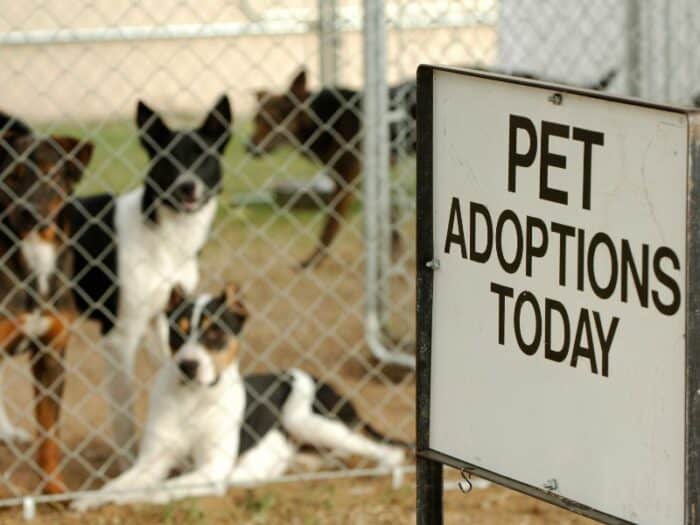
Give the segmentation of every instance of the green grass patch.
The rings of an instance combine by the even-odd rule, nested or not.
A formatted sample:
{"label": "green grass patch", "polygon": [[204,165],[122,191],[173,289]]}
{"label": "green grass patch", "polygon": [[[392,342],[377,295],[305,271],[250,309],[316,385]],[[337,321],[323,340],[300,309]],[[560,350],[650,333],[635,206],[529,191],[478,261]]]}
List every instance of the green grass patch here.
{"label": "green grass patch", "polygon": [[[217,220],[224,220],[228,227],[253,225],[277,228],[279,221],[288,222],[290,213],[294,213],[294,219],[305,225],[316,217],[318,211],[293,211],[280,213],[280,209],[270,202],[267,190],[284,180],[309,180],[322,168],[291,147],[283,147],[272,153],[258,158],[253,158],[246,153],[244,145],[250,133],[251,125],[250,120],[236,126],[234,135],[223,157],[223,188]],[[105,192],[120,194],[141,184],[148,165],[148,158],[139,143],[135,125],[130,121],[105,121],[89,123],[53,123],[37,127],[40,132],[71,135],[80,138],[89,138],[95,145],[94,156],[82,181],[77,190],[77,194],[84,195]],[[414,159],[407,158],[392,169],[392,192],[401,196],[400,205],[414,199],[415,189],[413,171]],[[361,203],[356,199],[351,210],[351,216],[361,212]],[[249,202],[244,208],[234,205],[234,200]]]}

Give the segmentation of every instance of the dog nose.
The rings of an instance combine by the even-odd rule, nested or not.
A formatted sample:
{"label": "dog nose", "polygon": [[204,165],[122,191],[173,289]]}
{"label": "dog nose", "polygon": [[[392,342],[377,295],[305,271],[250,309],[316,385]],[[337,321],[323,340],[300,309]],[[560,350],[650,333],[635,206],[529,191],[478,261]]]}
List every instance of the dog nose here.
{"label": "dog nose", "polygon": [[181,196],[190,199],[194,199],[195,195],[196,188],[195,183],[190,181],[187,181],[182,183],[178,186],[177,191]]}
{"label": "dog nose", "polygon": [[178,363],[179,369],[185,377],[191,380],[195,378],[198,370],[199,364],[196,360],[183,360]]}

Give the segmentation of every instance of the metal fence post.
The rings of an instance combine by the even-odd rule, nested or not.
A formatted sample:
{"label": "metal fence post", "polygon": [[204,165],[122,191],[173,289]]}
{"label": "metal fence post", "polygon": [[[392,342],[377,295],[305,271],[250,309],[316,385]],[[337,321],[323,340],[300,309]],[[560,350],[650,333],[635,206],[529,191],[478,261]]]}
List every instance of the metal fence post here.
{"label": "metal fence post", "polygon": [[340,44],[337,20],[337,0],[318,0],[319,23],[318,27],[319,35],[319,56],[320,76],[322,85],[327,86],[337,85],[338,81],[338,61]]}
{"label": "metal fence post", "polygon": [[365,336],[371,352],[379,361],[414,368],[416,359],[412,355],[387,349],[382,341],[381,299],[385,290],[381,283],[388,277],[391,223],[390,204],[388,111],[388,92],[386,78],[386,32],[383,0],[363,0],[363,49],[364,71],[363,126],[363,163],[364,209],[366,245],[365,278]]}
{"label": "metal fence post", "polygon": [[443,465],[439,463],[420,456],[416,458],[417,480],[417,510],[416,521],[417,525],[442,525],[443,521]]}
{"label": "metal fence post", "polygon": [[443,465],[431,460],[420,454],[430,449],[430,408],[433,278],[434,267],[429,267],[428,263],[434,259],[433,217],[433,78],[433,72],[421,66],[417,73],[417,143],[416,176],[417,180],[416,221],[417,238],[416,243],[416,389],[416,525],[443,525]]}

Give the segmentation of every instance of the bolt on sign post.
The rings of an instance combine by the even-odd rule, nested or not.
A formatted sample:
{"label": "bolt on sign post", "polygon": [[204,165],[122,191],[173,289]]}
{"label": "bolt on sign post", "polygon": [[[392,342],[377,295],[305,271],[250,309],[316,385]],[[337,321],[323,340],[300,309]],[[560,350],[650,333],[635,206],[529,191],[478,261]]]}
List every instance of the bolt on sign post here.
{"label": "bolt on sign post", "polygon": [[560,86],[471,71],[421,65],[418,71],[418,401],[418,524],[442,523],[442,464],[446,464],[607,523],[698,524],[698,365],[700,361],[700,118],[694,112]]}

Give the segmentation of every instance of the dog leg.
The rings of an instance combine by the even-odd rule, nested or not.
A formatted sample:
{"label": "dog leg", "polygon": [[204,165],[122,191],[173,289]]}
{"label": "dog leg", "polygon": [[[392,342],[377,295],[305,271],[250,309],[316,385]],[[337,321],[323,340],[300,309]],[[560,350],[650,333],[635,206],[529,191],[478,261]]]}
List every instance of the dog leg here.
{"label": "dog leg", "polygon": [[60,315],[53,315],[50,319],[50,328],[40,339],[39,346],[34,348],[32,354],[32,371],[34,378],[35,402],[35,414],[39,427],[39,441],[37,462],[46,477],[43,489],[45,493],[52,494],[63,493],[66,489],[60,470],[61,452],[58,440],[58,422],[65,381],[65,369],[64,365],[65,351],[69,337],[69,326],[71,321],[68,317]]}
{"label": "dog leg", "polygon": [[105,337],[105,345],[109,367],[108,389],[111,401],[112,423],[120,469],[125,470],[133,463],[134,453],[136,445],[133,419],[135,390],[133,378],[135,355],[142,335],[146,325],[146,321],[125,323],[117,326]]}
{"label": "dog leg", "polygon": [[183,436],[164,435],[163,429],[176,428],[167,416],[171,411],[167,409],[167,405],[152,404],[154,413],[149,416],[148,428],[160,429],[158,435],[151,433],[146,435],[143,446],[151,450],[167,447],[167,453],[187,457],[188,455],[194,459],[194,466],[191,471],[166,481],[160,485],[158,490],[149,495],[150,501],[160,504],[179,499],[212,495],[222,495],[226,487],[229,477],[233,470],[236,457],[234,452],[238,446],[237,433],[238,427],[223,422],[205,435],[199,435],[193,443],[190,436],[182,441]]}
{"label": "dog leg", "polygon": [[230,483],[243,484],[258,483],[278,477],[285,473],[294,458],[296,451],[294,445],[278,430],[271,430],[251,449],[241,456],[229,478]]}
{"label": "dog leg", "polygon": [[167,360],[170,356],[171,352],[168,340],[168,321],[165,315],[160,314],[154,317],[149,326],[146,332],[147,343],[146,344],[146,352],[149,358],[151,364],[155,369],[160,368]]}
{"label": "dog leg", "polygon": [[23,339],[24,335],[22,331],[23,319],[16,319],[0,318],[0,348],[4,353],[12,355],[17,352],[18,346],[26,339]]}
{"label": "dog leg", "polygon": [[400,448],[375,441],[349,428],[341,422],[308,411],[304,414],[297,414],[285,420],[285,427],[294,438],[318,448],[328,448],[343,455],[356,455],[369,458],[375,461],[383,467],[396,467],[402,464],[404,460],[404,452]]}
{"label": "dog leg", "polygon": [[[32,439],[31,434],[25,430],[13,424],[10,420],[4,408],[4,404],[0,399],[0,441],[22,443],[29,443]],[[0,392],[2,389],[2,380],[4,373],[5,365],[5,361],[3,358],[0,362]]]}
{"label": "dog leg", "polygon": [[108,482],[97,492],[75,500],[71,506],[74,510],[82,511],[109,503],[118,503],[153,502],[160,483],[165,481],[170,471],[178,465],[188,448],[187,443],[182,441],[176,431],[177,427],[169,416],[171,412],[163,407],[152,404],[144,430],[138,458],[135,464],[116,478]]}
{"label": "dog leg", "polygon": [[157,491],[152,500],[160,504],[179,499],[219,495],[223,495],[230,475],[233,470],[233,461],[230,456],[221,454],[218,458],[213,457],[208,461],[198,466],[192,471],[166,481],[162,486],[162,490]]}
{"label": "dog leg", "polygon": [[313,412],[312,408],[316,394],[316,386],[313,379],[307,373],[297,370],[291,370],[294,379],[291,393],[282,411],[281,418],[283,426],[293,437],[302,442],[320,448],[328,448],[343,455],[357,455],[369,458],[378,462],[381,466],[390,467],[400,466],[404,459],[404,453],[401,448],[376,441],[348,427],[345,423]]}
{"label": "dog leg", "polygon": [[71,505],[72,510],[83,511],[110,503],[122,504],[153,501],[152,495],[157,488],[157,484],[165,480],[169,471],[174,465],[167,454],[157,457],[139,458],[138,462],[131,468],[118,477],[108,482],[97,492],[74,500]]}
{"label": "dog leg", "polygon": [[335,175],[337,190],[332,199],[330,205],[317,247],[309,256],[300,263],[301,268],[315,267],[327,256],[327,250],[337,235],[341,225],[341,221],[345,220],[350,205],[354,196],[355,184],[361,165],[353,153],[345,153],[334,165],[331,170]]}

